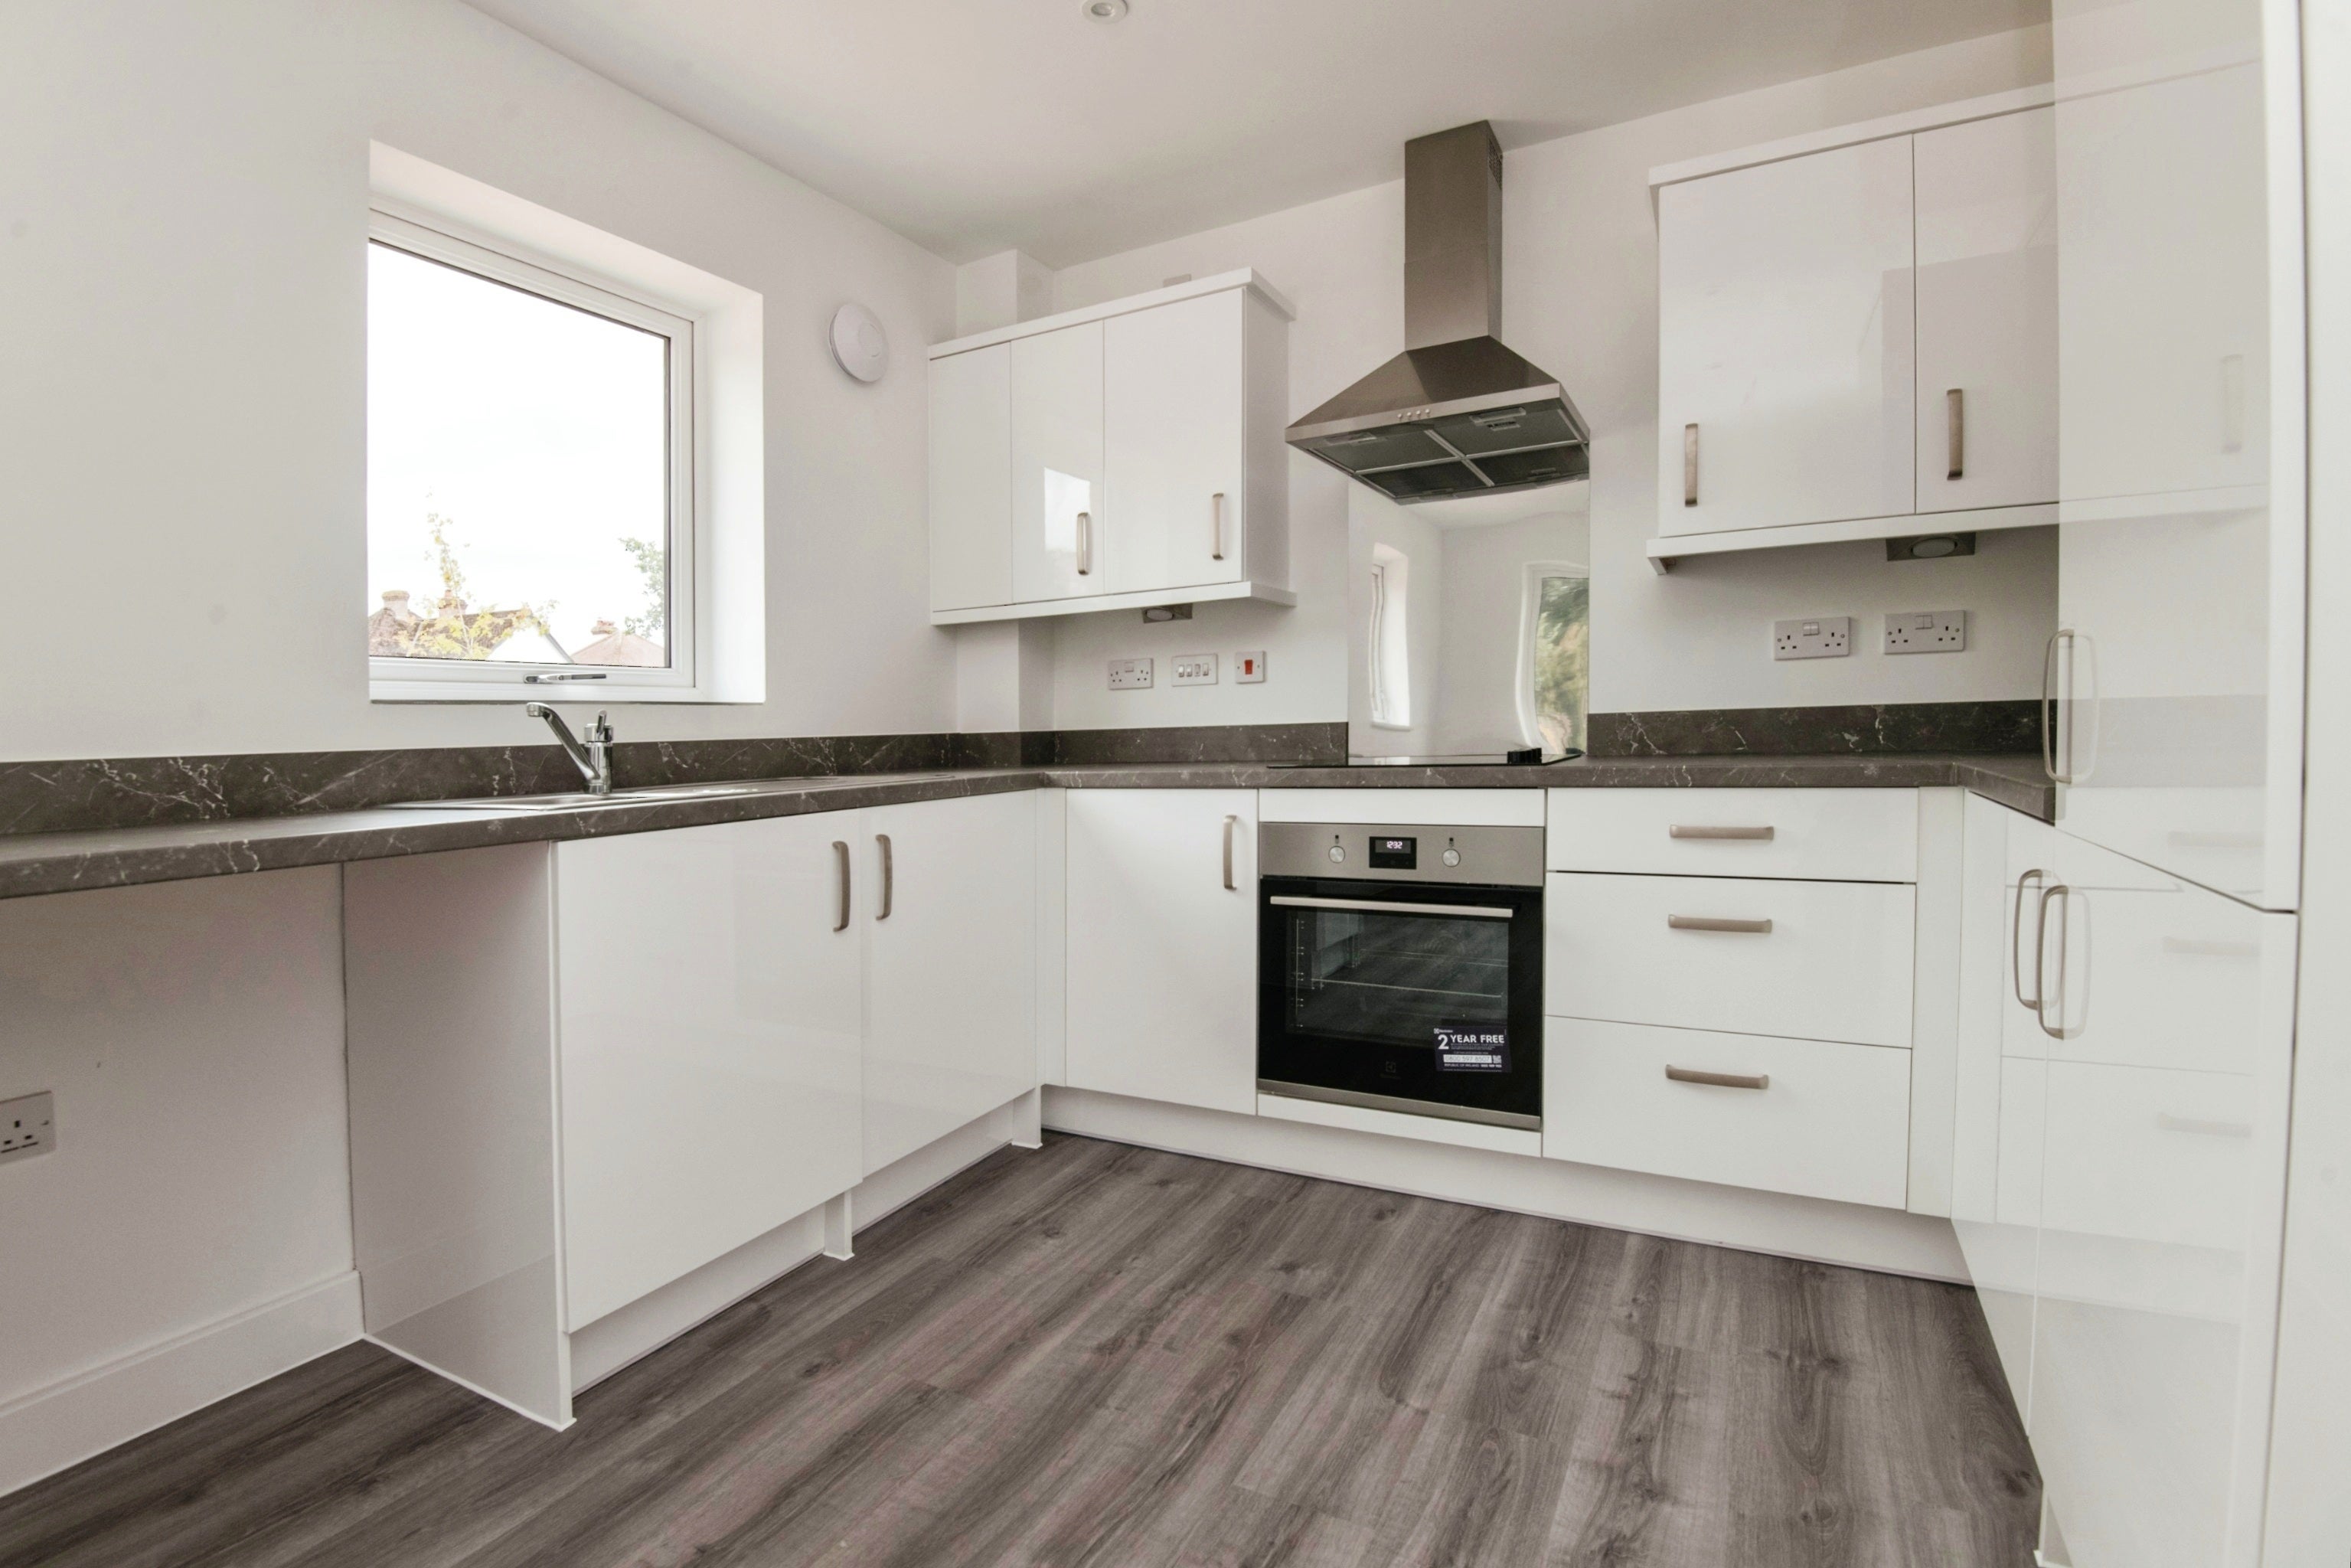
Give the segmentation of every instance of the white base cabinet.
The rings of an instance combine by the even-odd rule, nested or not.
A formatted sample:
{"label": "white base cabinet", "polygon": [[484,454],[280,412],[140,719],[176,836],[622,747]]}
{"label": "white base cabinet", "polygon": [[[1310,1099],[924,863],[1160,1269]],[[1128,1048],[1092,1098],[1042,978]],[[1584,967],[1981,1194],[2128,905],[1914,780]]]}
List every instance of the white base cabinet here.
{"label": "white base cabinet", "polygon": [[1073,1087],[1249,1114],[1256,1108],[1257,796],[1252,790],[1106,789],[1071,790],[1067,799],[1067,1082]]}

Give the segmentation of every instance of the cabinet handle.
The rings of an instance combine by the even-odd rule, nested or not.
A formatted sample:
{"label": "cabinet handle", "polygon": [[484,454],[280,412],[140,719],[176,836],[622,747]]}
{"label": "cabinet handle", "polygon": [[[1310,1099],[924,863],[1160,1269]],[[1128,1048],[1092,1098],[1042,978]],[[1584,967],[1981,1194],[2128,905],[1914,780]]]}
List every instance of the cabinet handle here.
{"label": "cabinet handle", "polygon": [[851,852],[848,844],[842,841],[834,841],[831,846],[835,855],[838,895],[836,922],[832,928],[836,933],[846,930],[850,925],[852,912],[851,869]]}
{"label": "cabinet handle", "polygon": [[[2042,685],[2043,749],[2045,774],[2055,783],[2070,786],[2085,781],[2095,769],[2098,737],[2097,716],[2098,670],[2095,640],[2071,628],[2062,628],[2053,633],[2045,647]],[[2057,693],[2057,656],[2061,643],[2066,651],[2063,696]],[[2061,709],[2064,722],[2064,767],[2059,768],[2057,726]],[[2088,741],[2083,745],[2079,715],[2085,711],[2092,716]],[[2077,697],[2074,692],[2077,672],[2086,675],[2086,693]]]}
{"label": "cabinet handle", "polygon": [[876,834],[875,838],[880,850],[882,874],[882,887],[880,906],[875,917],[877,921],[890,918],[893,903],[893,856],[891,838],[886,834]]}
{"label": "cabinet handle", "polygon": [[2059,1026],[2052,1029],[2046,1016],[2050,991],[2046,983],[2046,929],[2050,905],[2060,899],[2070,900],[2073,892],[2067,884],[2055,883],[2045,886],[2040,896],[2036,918],[2035,1019],[2043,1033],[2053,1040],[2064,1040],[2068,1036],[2064,1026],[2065,984],[2068,977],[2067,923],[2063,907],[2058,919],[2060,942],[2057,965]]}
{"label": "cabinet handle", "polygon": [[1092,560],[1092,533],[1091,512],[1080,511],[1076,517],[1078,536],[1076,573],[1082,576],[1091,574]]}
{"label": "cabinet handle", "polygon": [[1669,929],[1707,932],[1746,934],[1770,934],[1774,926],[1771,919],[1741,919],[1667,915],[1667,920]]}
{"label": "cabinet handle", "polygon": [[1746,1090],[1767,1090],[1770,1082],[1769,1074],[1746,1075],[1723,1073],[1668,1065],[1665,1069],[1666,1078],[1674,1082]]}
{"label": "cabinet handle", "polygon": [[1219,491],[1212,496],[1212,559],[1222,562],[1226,558],[1225,494]]}
{"label": "cabinet handle", "polygon": [[1235,876],[1235,836],[1239,819],[1235,814],[1224,817],[1222,855],[1222,884],[1227,891],[1238,891]]}
{"label": "cabinet handle", "polygon": [[[2056,728],[2059,706],[2054,686],[2059,644],[2065,643],[2070,653],[2074,634],[2071,630],[2062,628],[2052,634],[2045,646],[2042,685],[2043,752],[2045,773],[2052,781],[2060,784],[2069,784],[2073,781],[2068,772],[2061,772],[2058,767]],[[2069,770],[2071,744],[2067,747]]]}
{"label": "cabinet handle", "polygon": [[1683,505],[1695,507],[1698,502],[1699,426],[1697,423],[1686,424],[1684,434],[1683,465],[1684,490]]}
{"label": "cabinet handle", "polygon": [[1947,479],[1956,481],[1964,477],[1965,456],[1964,389],[1953,388],[1947,392],[1947,434],[1949,459]]}
{"label": "cabinet handle", "polygon": [[2011,953],[2012,989],[2019,1005],[2038,1013],[2040,1009],[2038,992],[2039,980],[2038,963],[2036,959],[2036,995],[2030,999],[2024,996],[2022,980],[2022,912],[2025,887],[2028,883],[2046,883],[2046,872],[2040,867],[2024,872],[2018,879],[2012,911]]}
{"label": "cabinet handle", "polygon": [[2250,1138],[2252,1129],[2249,1123],[2244,1123],[2178,1116],[2168,1113],[2158,1113],[2156,1119],[2160,1130],[2237,1138]]}
{"label": "cabinet handle", "polygon": [[1673,824],[1669,826],[1669,837],[1676,840],[1735,841],[1768,841],[1775,839],[1775,828],[1771,826],[1721,826],[1707,824]]}

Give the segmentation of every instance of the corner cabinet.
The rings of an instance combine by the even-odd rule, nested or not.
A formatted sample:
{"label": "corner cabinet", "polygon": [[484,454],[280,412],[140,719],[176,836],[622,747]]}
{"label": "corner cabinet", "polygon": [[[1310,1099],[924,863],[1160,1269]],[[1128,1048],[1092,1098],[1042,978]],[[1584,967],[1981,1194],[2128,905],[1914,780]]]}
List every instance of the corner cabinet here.
{"label": "corner cabinet", "polygon": [[2057,489],[2056,172],[2046,90],[1914,115],[1652,172],[1659,235],[1659,535],[1647,552],[1659,570],[1679,557],[1723,550],[2053,523]]}
{"label": "corner cabinet", "polygon": [[943,344],[930,350],[930,484],[932,622],[946,624],[1240,597],[1290,605],[1287,502],[1287,302],[1253,273],[1241,270]]}

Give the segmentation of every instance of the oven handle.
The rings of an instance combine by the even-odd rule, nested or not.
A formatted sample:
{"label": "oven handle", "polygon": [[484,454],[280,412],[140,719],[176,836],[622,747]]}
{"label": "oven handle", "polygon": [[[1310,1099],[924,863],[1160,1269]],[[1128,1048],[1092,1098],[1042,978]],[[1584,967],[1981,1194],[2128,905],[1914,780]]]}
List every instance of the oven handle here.
{"label": "oven handle", "polygon": [[1302,896],[1276,894],[1270,897],[1269,904],[1282,906],[1346,911],[1437,915],[1506,920],[1514,918],[1513,909],[1486,905],[1437,904],[1375,900]]}

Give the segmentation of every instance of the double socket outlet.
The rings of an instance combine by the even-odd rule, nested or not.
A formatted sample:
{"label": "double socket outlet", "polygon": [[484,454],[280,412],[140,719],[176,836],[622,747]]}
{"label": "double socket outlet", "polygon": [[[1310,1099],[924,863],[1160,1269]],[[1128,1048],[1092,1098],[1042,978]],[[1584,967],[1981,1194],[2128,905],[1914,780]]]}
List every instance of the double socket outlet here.
{"label": "double socket outlet", "polygon": [[38,1155],[55,1147],[56,1140],[53,1095],[46,1092],[0,1103],[0,1163]]}
{"label": "double socket outlet", "polygon": [[[1967,612],[1956,611],[1888,613],[1885,618],[1883,652],[1887,654],[1953,653],[1965,651]],[[1853,618],[1825,616],[1774,622],[1774,659],[1782,660],[1847,657],[1852,652]]]}
{"label": "double socket outlet", "polygon": [[[1176,655],[1171,658],[1171,685],[1177,686],[1214,685],[1220,681],[1220,656],[1215,653]],[[1150,688],[1155,685],[1155,659],[1146,657],[1111,660],[1108,664],[1108,688],[1114,691]],[[1234,684],[1261,684],[1266,678],[1266,654],[1261,651],[1247,651],[1234,654]]]}

